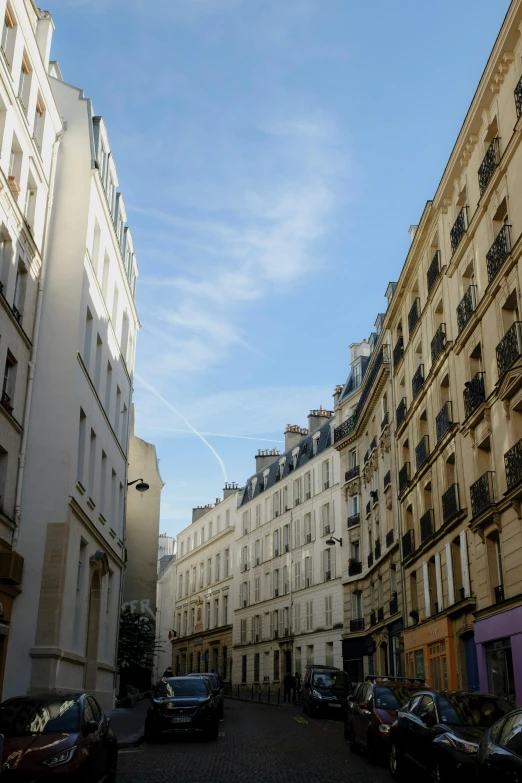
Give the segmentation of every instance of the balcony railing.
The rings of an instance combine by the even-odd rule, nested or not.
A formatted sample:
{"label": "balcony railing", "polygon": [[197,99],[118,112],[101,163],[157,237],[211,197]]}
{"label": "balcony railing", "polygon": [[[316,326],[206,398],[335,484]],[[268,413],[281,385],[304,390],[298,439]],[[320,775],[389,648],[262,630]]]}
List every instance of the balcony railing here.
{"label": "balcony railing", "polygon": [[417,369],[412,379],[412,395],[413,399],[415,398],[421,389],[424,383],[424,366],[422,363]]}
{"label": "balcony railing", "polygon": [[516,108],[517,118],[519,118],[522,114],[522,77],[521,77],[514,91],[515,104]]}
{"label": "balcony railing", "polygon": [[492,505],[495,501],[494,482],[494,472],[488,471],[482,475],[479,479],[470,486],[470,491],[472,515],[473,518],[477,516]]}
{"label": "balcony railing", "polygon": [[378,490],[376,489],[370,492],[371,498],[374,507],[379,501],[378,494]]}
{"label": "balcony railing", "polygon": [[399,492],[402,492],[408,485],[410,481],[410,462],[406,462],[402,467],[399,472]]}
{"label": "balcony railing", "polygon": [[456,483],[449,487],[449,488],[442,496],[443,519],[445,523],[452,519],[460,510],[459,495],[459,491],[458,484]]}
{"label": "balcony railing", "polygon": [[403,557],[407,557],[415,550],[414,539],[414,530],[409,530],[403,535],[402,539]]}
{"label": "balcony railing", "polygon": [[424,435],[415,449],[416,463],[416,468],[418,471],[427,460],[429,455],[429,439],[427,435]]}
{"label": "balcony railing", "polygon": [[408,322],[410,336],[414,330],[419,320],[420,316],[420,298],[417,297],[414,301],[408,315]]}
{"label": "balcony railing", "polygon": [[371,568],[373,565],[374,561],[374,557],[373,552],[368,555],[367,562],[368,568]]}
{"label": "balcony railing", "polygon": [[400,336],[397,341],[393,350],[393,363],[395,369],[402,358],[404,351],[404,340],[402,336]]}
{"label": "balcony railing", "polygon": [[384,489],[386,489],[391,483],[391,470],[388,470],[384,476]]}
{"label": "balcony railing", "polygon": [[371,512],[371,503],[369,500],[366,504],[366,515],[369,515]]}
{"label": "balcony railing", "polygon": [[396,412],[397,426],[400,426],[406,415],[407,409],[407,404],[406,397],[403,397],[397,407]]}
{"label": "balcony railing", "polygon": [[376,623],[376,615],[375,611],[372,611],[371,610],[369,619],[370,627],[375,625]]}
{"label": "balcony railing", "polygon": [[386,540],[385,538],[386,543],[386,547],[388,548],[393,544],[394,540],[394,532],[395,531],[391,530],[386,534]]}
{"label": "balcony railing", "polygon": [[370,451],[373,451],[377,446],[377,436],[374,436],[371,442],[370,447]]}
{"label": "balcony railing", "polygon": [[348,528],[350,528],[360,524],[360,514],[358,513],[352,515],[348,517],[347,524]]}
{"label": "balcony railing", "polygon": [[481,195],[482,195],[490,181],[496,168],[499,164],[500,160],[500,155],[499,138],[495,137],[490,144],[478,171],[478,175],[480,191]]}
{"label": "balcony railing", "polygon": [[505,453],[504,458],[507,487],[508,491],[513,488],[522,481],[522,438],[510,449]]}
{"label": "balcony railing", "polygon": [[464,399],[465,415],[467,419],[481,403],[485,401],[485,393],[484,372],[478,372],[471,380],[465,383],[465,388],[463,393]]}
{"label": "balcony railing", "polygon": [[432,362],[435,362],[439,356],[443,351],[446,344],[446,327],[445,323],[441,323],[434,335],[434,336],[431,342],[431,352]]}
{"label": "balcony railing", "polygon": [[12,413],[14,407],[11,401],[11,396],[5,391],[1,393],[0,403],[2,406],[8,413]]}
{"label": "balcony railing", "polygon": [[522,355],[522,322],[514,322],[496,347],[498,374],[500,379],[517,359]]}
{"label": "balcony railing", "polygon": [[436,428],[437,442],[439,442],[453,425],[452,414],[452,406],[451,401],[447,401],[439,412],[436,417]]}
{"label": "balcony railing", "polygon": [[427,277],[428,293],[430,292],[438,278],[440,274],[441,267],[440,262],[440,252],[441,251],[437,250],[434,255],[427,272]]}
{"label": "balcony railing", "polygon": [[452,253],[455,252],[467,230],[468,224],[468,206],[463,206],[460,211],[451,230],[450,234]]}
{"label": "balcony railing", "polygon": [[435,531],[433,509],[429,509],[420,519],[420,528],[421,544],[433,535]]}
{"label": "balcony railing", "polygon": [[348,436],[352,433],[355,428],[356,423],[358,414],[354,413],[347,419],[334,429],[334,443]]}
{"label": "balcony railing", "polygon": [[351,468],[345,472],[345,482],[351,481],[353,479],[359,476],[360,469],[360,465],[356,465]]}
{"label": "balcony railing", "polygon": [[374,554],[375,560],[379,559],[381,555],[381,546],[380,541],[377,540],[375,543]]}
{"label": "balcony railing", "polygon": [[486,256],[489,283],[493,280],[511,252],[510,226],[506,224],[502,226]]}
{"label": "balcony railing", "polygon": [[355,619],[351,619],[350,622],[350,631],[353,632],[364,630],[364,618],[357,618]]}
{"label": "balcony railing", "polygon": [[504,586],[501,584],[494,588],[495,599],[495,603],[500,603],[504,601],[505,599]]}
{"label": "balcony railing", "polygon": [[381,422],[381,432],[383,431],[385,427],[389,424],[389,413],[390,412],[386,411]]}
{"label": "balcony railing", "polygon": [[349,576],[353,576],[362,573],[362,562],[353,559],[349,561],[348,570]]}
{"label": "balcony railing", "polygon": [[397,597],[390,599],[389,606],[389,612],[390,616],[396,614],[398,611],[398,601]]}
{"label": "balcony railing", "polygon": [[477,287],[474,285],[470,285],[466,291],[462,299],[457,307],[457,319],[459,334],[464,328],[470,319],[476,308],[476,291]]}
{"label": "balcony railing", "polygon": [[18,323],[20,324],[22,320],[22,314],[20,310],[13,304],[12,309],[13,314]]}
{"label": "balcony railing", "polygon": [[378,607],[377,614],[377,621],[380,622],[384,620],[384,607],[380,606],[382,607]]}
{"label": "balcony railing", "polygon": [[365,465],[369,460],[370,455],[370,451],[368,450],[367,450],[364,456],[364,457],[363,461]]}

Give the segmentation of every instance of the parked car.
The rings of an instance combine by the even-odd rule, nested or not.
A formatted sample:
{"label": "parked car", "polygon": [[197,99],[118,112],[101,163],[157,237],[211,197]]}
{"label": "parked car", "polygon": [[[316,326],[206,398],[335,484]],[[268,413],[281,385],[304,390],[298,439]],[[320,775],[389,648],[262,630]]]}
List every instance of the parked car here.
{"label": "parked car", "polygon": [[309,713],[310,717],[316,717],[319,713],[323,714],[327,713],[331,715],[336,714],[344,715],[346,709],[348,696],[351,690],[351,685],[345,672],[334,667],[314,665],[307,665],[303,685],[303,701],[302,710]]}
{"label": "parked car", "polygon": [[422,690],[412,698],[406,706],[399,710],[397,720],[390,729],[390,753],[389,762],[391,775],[396,781],[401,777],[405,764],[409,762],[422,769],[430,772],[434,781],[455,780],[456,776],[460,781],[476,779],[476,758],[479,742],[489,727],[513,709],[508,701],[492,695],[458,691],[440,693],[432,690]]}
{"label": "parked car", "polygon": [[4,735],[2,783],[48,779],[52,777],[79,783],[87,780],[95,783],[103,779],[112,783],[116,780],[117,766],[117,740],[110,726],[110,722],[94,698],[81,692],[67,695],[35,695],[11,698],[0,704],[0,734]]}
{"label": "parked car", "polygon": [[150,703],[145,722],[145,737],[148,742],[155,742],[164,734],[197,733],[202,735],[207,739],[217,740],[219,729],[219,718],[218,709],[207,678],[186,676],[182,677],[163,678],[155,689]]}
{"label": "parked car", "polygon": [[477,757],[478,782],[482,783],[493,778],[496,783],[522,783],[522,710],[515,710],[506,717],[502,718],[489,729],[480,741]]}
{"label": "parked car", "polygon": [[392,723],[394,722],[401,707],[407,704],[416,691],[426,687],[426,683],[421,680],[387,677],[382,678],[370,677],[364,682],[358,684],[352,701],[345,718],[345,737],[349,739],[351,752],[357,752],[361,747],[367,749],[371,754],[372,760],[376,760],[389,750],[389,734]]}
{"label": "parked car", "polygon": [[194,677],[201,677],[207,679],[209,683],[217,706],[220,719],[224,718],[224,689],[218,676],[214,673],[193,673],[187,676]]}

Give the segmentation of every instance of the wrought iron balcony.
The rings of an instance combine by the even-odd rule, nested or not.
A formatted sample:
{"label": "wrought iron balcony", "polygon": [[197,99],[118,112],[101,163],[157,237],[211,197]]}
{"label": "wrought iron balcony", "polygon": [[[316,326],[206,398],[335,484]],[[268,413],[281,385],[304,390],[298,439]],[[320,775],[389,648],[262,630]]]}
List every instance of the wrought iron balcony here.
{"label": "wrought iron balcony", "polygon": [[479,479],[470,486],[470,491],[472,515],[473,518],[477,516],[492,505],[495,501],[494,482],[494,472],[488,471],[482,475]]}
{"label": "wrought iron balcony", "polygon": [[446,344],[446,327],[445,323],[441,323],[436,332],[431,342],[431,352],[432,362],[435,362],[439,356],[443,351]]}
{"label": "wrought iron balcony", "polygon": [[413,399],[416,397],[423,385],[425,380],[424,375],[424,366],[422,363],[417,369],[412,379],[412,395]]}
{"label": "wrought iron balcony", "polygon": [[403,535],[402,539],[403,557],[407,557],[415,550],[414,539],[414,530],[409,530]]}
{"label": "wrought iron balcony", "polygon": [[519,118],[522,114],[522,76],[514,90],[515,106],[516,106],[517,118]]}
{"label": "wrought iron balcony", "polygon": [[500,603],[504,601],[505,599],[504,587],[503,584],[501,584],[494,588],[495,599],[495,603]]}
{"label": "wrought iron balcony", "polygon": [[477,287],[474,285],[470,285],[466,291],[462,299],[457,307],[457,319],[459,334],[464,328],[470,319],[476,308],[476,291]]}
{"label": "wrought iron balcony", "polygon": [[506,224],[502,226],[486,256],[489,283],[493,280],[511,252],[510,225]]}
{"label": "wrought iron balcony", "polygon": [[377,621],[380,622],[384,620],[384,607],[380,606],[382,607],[378,607],[377,614]]}
{"label": "wrought iron balcony", "polygon": [[394,530],[390,530],[386,535],[386,547],[388,548],[393,544],[394,540]]}
{"label": "wrought iron balcony", "polygon": [[381,545],[379,540],[378,539],[375,543],[374,554],[375,560],[379,559],[381,555]]}
{"label": "wrought iron balcony", "polygon": [[504,454],[505,469],[508,491],[512,489],[522,481],[522,438],[510,449]]}
{"label": "wrought iron balcony", "polygon": [[398,601],[397,597],[395,597],[390,600],[389,605],[389,612],[390,616],[396,614],[398,611]]}
{"label": "wrought iron balcony", "polygon": [[371,499],[374,507],[379,501],[378,495],[378,491],[377,489],[370,491]]}
{"label": "wrought iron balcony", "polygon": [[362,573],[362,562],[354,559],[350,559],[348,565],[348,572],[350,576],[353,576]]}
{"label": "wrought iron balcony", "polygon": [[427,435],[424,435],[415,449],[416,461],[416,468],[418,471],[427,460],[429,455],[429,439]]}
{"label": "wrought iron balcony", "polygon": [[402,492],[408,485],[410,481],[410,462],[406,462],[402,467],[399,472],[399,492]]}
{"label": "wrought iron balcony", "polygon": [[369,500],[366,504],[366,515],[369,515],[371,512],[371,503]]}
{"label": "wrought iron balcony", "polygon": [[351,619],[350,622],[350,631],[353,632],[364,630],[364,618],[357,618],[355,619]]}
{"label": "wrought iron balcony", "polygon": [[481,195],[482,195],[490,181],[496,168],[499,164],[500,160],[500,150],[499,143],[500,139],[496,136],[491,142],[478,171],[478,175],[480,191]]}
{"label": "wrought iron balcony", "polygon": [[369,619],[370,627],[375,625],[376,623],[376,615],[375,611],[372,611],[371,610]]}
{"label": "wrought iron balcony", "polygon": [[12,312],[14,316],[18,323],[21,323],[22,319],[22,314],[20,310],[13,304],[12,308]]}
{"label": "wrought iron balcony", "polygon": [[356,465],[351,468],[345,472],[345,482],[351,481],[353,479],[359,476],[360,469],[360,465]]}
{"label": "wrought iron balcony", "polygon": [[398,365],[402,358],[404,351],[404,340],[402,336],[400,336],[397,341],[393,350],[393,361],[394,369]]}
{"label": "wrought iron balcony", "polygon": [[377,446],[377,436],[374,436],[371,442],[370,447],[370,451],[373,451]]}
{"label": "wrought iron balcony", "polygon": [[435,530],[434,518],[433,509],[429,509],[420,519],[420,528],[421,544],[434,534]]}
{"label": "wrought iron balcony", "polygon": [[478,372],[471,380],[465,383],[465,388],[463,393],[464,399],[465,415],[467,419],[485,399],[486,395],[485,394],[484,372]]}
{"label": "wrought iron balcony", "polygon": [[508,330],[496,348],[497,363],[499,379],[503,377],[506,372],[511,366],[522,354],[522,322],[515,322]]}
{"label": "wrought iron balcony", "polygon": [[467,205],[462,207],[451,230],[450,234],[452,253],[455,252],[467,230],[468,224],[468,208]]}
{"label": "wrought iron balcony", "polygon": [[443,519],[445,523],[451,519],[460,511],[459,492],[458,484],[456,483],[449,487],[449,488],[442,496]]}
{"label": "wrought iron balcony", "polygon": [[406,398],[404,396],[397,407],[396,412],[397,426],[400,426],[406,415],[407,409],[407,403]]}
{"label": "wrought iron balcony", "polygon": [[386,411],[381,422],[381,432],[383,431],[385,427],[389,424],[389,413],[390,412]]}
{"label": "wrought iron balcony", "polygon": [[349,516],[347,522],[348,528],[353,527],[359,524],[360,524],[360,515],[359,513]]}
{"label": "wrought iron balcony", "polygon": [[384,476],[384,489],[386,489],[391,483],[391,472],[389,469]]}
{"label": "wrought iron balcony", "polygon": [[364,464],[366,464],[369,460],[370,455],[370,451],[368,450],[367,450],[364,456]]}
{"label": "wrought iron balcony", "polygon": [[8,413],[12,413],[14,407],[11,401],[11,396],[5,391],[1,393],[0,403],[2,406]]}
{"label": "wrought iron balcony", "polygon": [[453,425],[452,408],[451,401],[447,401],[439,412],[436,417],[436,428],[437,442],[439,442]]}
{"label": "wrought iron balcony", "polygon": [[408,322],[410,336],[414,330],[419,320],[420,316],[420,298],[417,297],[414,301],[408,315]]}
{"label": "wrought iron balcony", "polygon": [[349,436],[355,428],[357,418],[356,414],[352,414],[348,419],[341,423],[338,427],[334,428],[334,442],[337,442],[345,437]]}
{"label": "wrought iron balcony", "polygon": [[440,258],[440,252],[441,251],[437,250],[434,255],[427,272],[427,277],[428,293],[430,292],[437,280],[440,274],[441,269]]}
{"label": "wrought iron balcony", "polygon": [[368,555],[367,562],[368,568],[370,568],[373,566],[374,558],[373,552],[372,552]]}

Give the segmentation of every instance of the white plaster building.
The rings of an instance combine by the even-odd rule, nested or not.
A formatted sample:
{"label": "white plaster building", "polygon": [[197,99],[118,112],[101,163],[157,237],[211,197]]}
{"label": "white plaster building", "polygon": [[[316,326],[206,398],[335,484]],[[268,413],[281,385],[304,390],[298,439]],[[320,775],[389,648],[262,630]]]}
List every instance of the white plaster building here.
{"label": "white plaster building", "polygon": [[163,533],[159,535],[158,546],[158,573],[161,567],[161,561],[163,557],[170,557],[176,555],[176,541],[175,537]]}
{"label": "white plaster building", "polygon": [[[65,128],[57,162],[55,192],[48,237],[49,262],[42,300],[40,336],[27,438],[27,453],[21,499],[18,550],[25,559],[23,592],[15,602],[3,697],[34,691],[84,688],[97,696],[104,708],[112,708],[114,697],[118,619],[121,596],[125,532],[124,528],[128,449],[128,427],[136,334],[139,326],[134,297],[137,269],[129,227],[125,227],[125,210],[112,151],[103,118],[95,116],[92,105],[81,90],[64,83],[57,63],[50,66],[50,82]],[[51,158],[54,133],[49,127],[42,148],[45,161]],[[41,237],[42,226],[35,221],[33,235]],[[21,179],[24,184],[30,174],[21,166]],[[17,46],[18,67],[21,63],[21,44]]]}
{"label": "white plaster building", "polygon": [[0,691],[2,684],[14,602],[19,592],[27,588],[28,580],[23,578],[23,555],[16,551],[17,531],[34,371],[40,328],[40,318],[45,272],[49,257],[48,228],[49,207],[52,201],[56,158],[62,126],[61,119],[49,84],[47,69],[53,26],[50,16],[30,2],[0,0],[0,16],[2,23],[0,47],[0,363],[3,373],[0,403]]}
{"label": "white plaster building", "polygon": [[158,576],[156,602],[156,638],[160,646],[156,659],[154,671],[155,681],[159,680],[168,666],[172,666],[172,641],[174,637],[175,615],[176,567],[175,555],[165,555],[160,572]]}
{"label": "white plaster building", "polygon": [[[320,409],[310,412],[308,430],[288,425],[285,435],[285,452],[259,451],[256,460],[257,473],[249,479],[239,498],[236,531],[236,549],[234,591],[239,602],[234,621],[233,683],[268,684],[281,682],[286,672],[303,671],[307,663],[329,664],[342,668],[341,638],[343,629],[341,500],[339,486],[339,455],[332,445],[332,430],[336,420],[331,412]],[[333,537],[339,540],[332,546],[325,542]]]}

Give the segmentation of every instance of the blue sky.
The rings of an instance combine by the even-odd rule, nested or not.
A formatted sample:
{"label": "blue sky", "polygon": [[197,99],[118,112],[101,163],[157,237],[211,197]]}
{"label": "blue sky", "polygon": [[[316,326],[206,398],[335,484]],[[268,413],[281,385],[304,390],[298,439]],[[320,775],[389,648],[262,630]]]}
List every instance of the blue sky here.
{"label": "blue sky", "polygon": [[[224,477],[242,484],[253,471],[257,448],[280,447],[286,423],[305,425],[309,408],[331,407],[334,384],[345,382],[349,367],[349,344],[369,335],[389,281],[397,279],[409,245],[408,227],[418,221],[426,201],[433,195],[509,4],[507,0],[438,0],[436,4],[411,0],[361,2],[354,0],[62,0],[48,3],[56,25],[52,56],[59,61],[66,81],[82,87],[106,120],[135,239],[140,271],[137,296],[142,328],[139,335],[135,387],[138,435],[156,443],[164,482],[161,530],[174,534],[188,523],[192,506],[213,502],[222,492]],[[201,431],[217,456],[190,429]]]}

